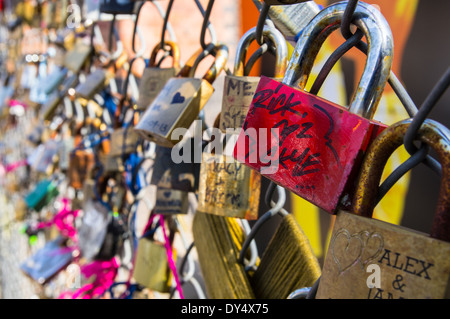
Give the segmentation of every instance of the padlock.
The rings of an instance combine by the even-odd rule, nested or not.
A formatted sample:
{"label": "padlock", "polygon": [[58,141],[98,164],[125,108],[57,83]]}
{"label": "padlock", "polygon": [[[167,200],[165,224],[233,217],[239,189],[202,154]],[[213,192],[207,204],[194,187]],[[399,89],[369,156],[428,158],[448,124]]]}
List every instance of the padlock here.
{"label": "padlock", "polygon": [[85,82],[79,84],[75,89],[75,98],[81,98],[87,100],[92,99],[95,94],[106,86],[109,82],[109,80],[114,76],[108,72],[103,69],[98,69],[93,72],[87,76]]}
{"label": "padlock", "polygon": [[128,55],[124,50],[121,55],[114,61],[110,60],[104,65],[107,68],[100,68],[89,74],[86,78],[85,82],[79,84],[75,89],[75,98],[80,98],[88,101],[92,99],[94,95],[106,87],[111,81],[115,76],[115,71],[123,66],[127,61]]}
{"label": "padlock", "polygon": [[167,258],[167,253],[163,243],[144,237],[139,240],[136,256],[136,260],[133,272],[133,277],[137,283],[152,290],[165,293],[170,291],[170,286],[172,275]]}
{"label": "padlock", "polygon": [[67,175],[69,180],[69,185],[73,188],[77,190],[83,189],[83,184],[85,180],[89,177],[91,172],[95,165],[95,157],[93,151],[89,149],[87,150],[74,150],[70,155],[70,159],[68,171]]}
{"label": "padlock", "polygon": [[154,213],[163,215],[184,214],[184,215],[188,213],[189,205],[188,192],[181,191],[161,188],[157,188],[156,196],[156,200],[154,209]]}
{"label": "padlock", "polygon": [[203,50],[199,53],[194,54],[188,61],[176,78],[170,79],[154,101],[149,107],[138,124],[135,128],[145,138],[161,146],[168,147],[172,147],[180,141],[178,136],[171,136],[176,134],[171,134],[177,129],[189,129],[194,120],[198,118],[200,112],[214,92],[212,84],[215,79],[224,68],[228,57],[228,49],[225,45],[221,44],[214,47],[209,53],[215,55],[215,61],[209,70],[202,79],[193,77],[198,63],[199,54],[203,54]]}
{"label": "padlock", "polygon": [[78,80],[77,76],[74,74],[65,79],[62,85],[61,89],[51,95],[47,101],[42,107],[40,111],[42,115],[42,121],[51,121],[63,99],[69,91],[69,90],[75,86]]}
{"label": "padlock", "polygon": [[[173,148],[164,147],[157,145],[155,149],[156,154],[150,184],[167,189],[178,190],[186,192],[195,192],[199,189],[200,161],[196,161],[195,154],[196,152],[201,153],[206,145],[206,141],[201,141],[201,145],[197,145],[196,138],[189,138],[179,143]],[[172,157],[172,152],[173,150],[180,154],[182,149],[184,153],[185,149],[195,150],[190,153],[190,158],[186,158],[187,161],[175,162]]]}
{"label": "padlock", "polygon": [[93,53],[93,49],[90,45],[86,44],[81,40],[78,40],[72,49],[66,53],[64,60],[64,66],[68,69],[74,73],[78,73],[81,70]]}
{"label": "padlock", "polygon": [[167,51],[173,59],[172,67],[168,68],[163,68],[159,67],[156,58],[158,53],[161,49],[161,45],[160,43],[153,49],[151,57],[149,61],[149,66],[145,68],[139,84],[139,99],[137,103],[138,109],[144,111],[149,107],[160,92],[164,87],[169,79],[174,77],[178,74],[180,67],[180,54],[178,45],[175,42],[167,41],[164,43],[171,48]]}
{"label": "padlock", "polygon": [[[253,28],[246,32],[239,42],[236,54],[236,58],[234,66],[234,75],[225,75],[224,86],[224,90],[220,122],[220,130],[225,133],[227,128],[233,129],[242,128],[249,108],[261,77],[251,76],[245,75],[245,64],[247,51],[250,45],[256,38],[256,28]],[[276,53],[275,78],[281,80],[283,77],[287,67],[288,51],[286,42],[282,34],[277,30],[266,26],[263,30],[263,36],[271,42],[275,47]]]}
{"label": "padlock", "polygon": [[[136,123],[138,118],[137,113],[133,110],[132,115],[128,123],[121,123],[120,115],[116,116],[116,129],[111,133],[110,138],[110,150],[108,155],[114,157],[122,157],[130,154],[136,152],[138,145],[140,141],[140,136],[133,128]],[[118,115],[121,111],[119,110],[122,109],[123,105],[119,105],[117,112]],[[121,104],[125,102],[121,101]],[[124,117],[127,115],[125,113]]]}
{"label": "padlock", "polygon": [[390,72],[392,61],[392,34],[386,21],[378,10],[366,3],[359,3],[355,11],[353,23],[363,30],[368,40],[369,50],[366,65],[360,82],[348,109],[303,91],[316,56],[322,44],[330,33],[339,27],[347,4],[337,3],[326,8],[316,15],[304,30],[298,42],[282,83],[262,77],[234,151],[234,157],[273,181],[328,212],[332,214],[336,213],[339,205],[348,206],[351,202],[351,196],[355,181],[351,176],[358,172],[362,157],[368,145],[386,126],[381,123],[371,120],[375,111]]}
{"label": "padlock", "polygon": [[408,119],[397,123],[383,131],[371,145],[364,159],[351,213],[341,210],[337,215],[330,241],[316,298],[389,299],[438,299],[450,297],[450,214],[450,197],[448,193],[450,189],[450,130],[437,122],[428,118],[418,131],[417,139],[429,146],[436,152],[442,165],[443,172],[438,202],[430,235],[374,219],[372,217],[382,173],[388,159],[397,148],[402,145],[405,134],[412,120]]}
{"label": "padlock", "polygon": [[134,13],[134,12],[136,1],[128,0],[101,0],[100,3],[100,12],[110,14],[116,15],[121,14],[126,14],[130,15]]}
{"label": "padlock", "polygon": [[47,95],[48,95],[55,91],[63,82],[68,72],[68,70],[64,68],[59,67],[55,67],[55,69],[46,77],[42,80],[39,87],[40,91]]}
{"label": "padlock", "polygon": [[33,210],[39,212],[47,205],[57,196],[58,196],[59,192],[57,185],[53,180],[48,179],[44,179],[38,183],[33,191],[28,194],[25,198],[25,202],[28,208]]}
{"label": "padlock", "polygon": [[256,220],[258,216],[261,176],[256,172],[243,164],[236,161],[231,156],[205,153],[203,153],[200,175],[198,204],[197,211],[223,216],[232,217],[250,220]]}

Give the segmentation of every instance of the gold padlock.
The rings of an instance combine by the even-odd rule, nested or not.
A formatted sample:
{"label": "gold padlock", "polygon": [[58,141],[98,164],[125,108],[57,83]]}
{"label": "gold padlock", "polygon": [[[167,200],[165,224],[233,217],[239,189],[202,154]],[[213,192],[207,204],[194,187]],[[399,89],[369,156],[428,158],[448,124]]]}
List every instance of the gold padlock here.
{"label": "gold padlock", "polygon": [[244,165],[236,161],[232,156],[203,153],[200,173],[199,194],[198,205],[197,210],[201,212],[230,217],[252,220],[258,219],[258,212],[260,193],[260,174],[248,168]]}
{"label": "gold padlock", "polygon": [[153,49],[149,63],[149,67],[146,67],[141,78],[139,88],[139,98],[137,105],[139,110],[146,110],[152,103],[159,93],[164,87],[169,79],[175,77],[180,68],[180,54],[178,45],[175,42],[167,41],[164,43],[169,46],[170,50],[167,51],[173,59],[172,67],[168,68],[160,68],[156,60],[157,54],[161,49],[161,45],[160,43]]}
{"label": "gold padlock", "polygon": [[154,101],[149,107],[138,124],[135,128],[143,137],[161,146],[172,147],[180,141],[180,136],[172,136],[178,134],[171,134],[178,128],[187,130],[198,116],[200,112],[214,92],[212,84],[215,79],[224,68],[228,57],[228,48],[222,44],[214,47],[209,53],[215,55],[215,61],[209,70],[202,79],[193,77],[200,59],[205,57],[203,50],[191,57],[176,78],[170,79]]}
{"label": "gold padlock", "polygon": [[75,189],[80,190],[83,188],[83,184],[85,180],[89,177],[91,172],[94,167],[95,163],[94,153],[90,150],[76,150],[71,153],[70,158],[68,171],[69,185]]}
{"label": "gold padlock", "polygon": [[[234,69],[234,75],[225,75],[220,125],[221,131],[225,133],[227,129],[237,129],[242,128],[261,77],[253,76],[248,76],[250,70],[245,64],[248,49],[252,42],[256,40],[256,28],[252,28],[241,38],[238,44]],[[274,45],[276,54],[275,79],[282,79],[285,73],[288,61],[288,50],[286,41],[283,35],[277,29],[266,27],[263,30],[263,35],[269,45]]]}
{"label": "gold padlock", "polygon": [[139,240],[136,256],[135,266],[133,272],[133,276],[137,283],[149,289],[164,293],[170,291],[170,285],[172,274],[168,263],[166,250],[163,244],[159,242],[147,238],[143,238]]}
{"label": "gold padlock", "polygon": [[438,155],[443,171],[439,198],[431,232],[431,236],[371,218],[375,206],[378,188],[385,164],[392,153],[402,144],[412,119],[408,119],[393,125],[382,132],[370,147],[362,166],[351,214],[341,210],[337,215],[319,285],[316,298],[379,299],[433,299],[450,298],[450,225],[450,131],[441,124],[429,119],[425,121],[419,130],[417,137],[420,141],[430,146]]}

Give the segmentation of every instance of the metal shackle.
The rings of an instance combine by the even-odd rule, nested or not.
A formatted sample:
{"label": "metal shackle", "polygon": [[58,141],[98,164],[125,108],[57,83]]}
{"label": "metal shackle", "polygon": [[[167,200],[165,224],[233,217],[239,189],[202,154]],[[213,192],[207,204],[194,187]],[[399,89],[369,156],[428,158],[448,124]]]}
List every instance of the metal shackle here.
{"label": "metal shackle", "polygon": [[[275,77],[283,77],[286,71],[288,60],[288,49],[286,41],[283,35],[280,31],[275,28],[267,26],[264,26],[263,32],[263,36],[265,39],[269,39],[269,44],[274,44],[276,51]],[[256,26],[246,32],[240,40],[237,47],[236,56],[234,67],[234,76],[244,76],[245,65],[246,57],[248,49],[252,42],[256,40]]]}
{"label": "metal shackle", "polygon": [[[171,41],[165,41],[165,45],[169,47],[169,51],[168,49],[169,54],[173,59],[173,63],[172,63],[174,68],[179,68],[180,66],[180,52],[179,47],[175,42]],[[152,51],[151,56],[149,62],[149,66],[152,67],[156,67],[158,63],[156,62],[157,54],[158,54],[161,49],[162,51],[161,43],[158,43],[154,48]]]}
{"label": "metal shackle", "polygon": [[203,77],[203,79],[212,84],[217,77],[223,69],[225,69],[228,58],[229,52],[228,47],[224,44],[210,44],[205,51],[202,47],[194,53],[188,60],[180,71],[177,76],[180,77],[194,77],[195,73],[200,62],[209,55],[213,55],[215,59],[210,67]]}
{"label": "metal shackle", "polygon": [[[374,115],[391,70],[393,55],[393,37],[389,25],[383,15],[374,7],[360,1],[355,10],[352,21],[366,36],[368,47],[367,59],[364,70],[356,91],[349,105],[349,111],[365,118],[371,119]],[[285,85],[297,86],[304,89],[318,52],[326,39],[332,32],[341,26],[347,2],[339,2],[324,9],[317,14],[304,29],[298,41],[283,81]]]}
{"label": "metal shackle", "polygon": [[[403,144],[404,136],[413,119],[407,119],[393,125],[384,130],[374,141],[369,148],[364,159],[361,169],[352,208],[354,214],[371,218],[376,200],[378,189],[384,168],[389,158],[395,150]],[[427,119],[420,128],[417,136],[418,140],[428,145],[436,152],[441,163],[443,171],[437,208],[434,218],[431,233],[431,237],[450,242],[450,130],[441,124],[431,119]]]}

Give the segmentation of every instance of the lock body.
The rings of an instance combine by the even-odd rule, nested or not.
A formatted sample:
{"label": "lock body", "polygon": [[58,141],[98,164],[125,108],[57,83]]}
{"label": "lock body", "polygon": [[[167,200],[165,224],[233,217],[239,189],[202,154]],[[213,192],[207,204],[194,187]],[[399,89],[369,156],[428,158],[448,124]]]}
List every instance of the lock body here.
{"label": "lock body", "polygon": [[166,250],[163,244],[146,238],[143,238],[139,240],[136,256],[136,261],[133,276],[137,283],[149,289],[161,292],[170,292],[170,283],[172,274],[169,267]]}
{"label": "lock body", "polygon": [[155,214],[169,215],[176,214],[184,214],[184,215],[188,213],[189,204],[188,197],[188,193],[182,191],[159,188],[157,189],[155,206],[154,208]]}
{"label": "lock body", "polygon": [[[434,299],[450,298],[449,289],[450,285],[450,243],[434,239],[427,235],[381,221],[351,214],[343,211],[338,213],[328,249],[316,298],[321,299],[335,298],[344,299]],[[376,282],[378,286],[368,287]],[[376,275],[381,279],[378,283]]]}
{"label": "lock body", "polygon": [[172,134],[177,128],[188,129],[198,116],[200,112],[215,90],[208,81],[202,79],[190,78],[172,78],[167,83],[164,88],[144,114],[142,118],[135,128],[143,137],[161,146],[168,147],[172,147],[180,141],[180,135],[176,134]]}
{"label": "lock body", "polygon": [[[298,90],[266,77],[262,77],[251,105],[234,151],[235,159],[258,171],[264,176],[281,185],[330,213],[336,213],[340,199],[351,195],[343,193],[352,170],[358,170],[358,164],[370,141],[380,133],[386,126],[378,122],[369,120],[352,113],[340,106],[303,91]],[[267,132],[261,135],[261,130]]]}
{"label": "lock body", "polygon": [[91,151],[85,150],[76,150],[70,154],[70,159],[68,171],[69,185],[75,189],[80,190],[83,188],[83,184],[85,180],[89,177],[92,170],[95,164],[95,160],[94,155]]}
{"label": "lock body", "polygon": [[222,107],[220,121],[220,130],[225,133],[227,129],[237,129],[242,128],[250,105],[259,83],[260,79],[259,77],[242,76],[226,75],[225,78],[224,91],[222,103]]}
{"label": "lock body", "polygon": [[150,67],[145,69],[141,78],[139,88],[139,99],[137,103],[139,110],[145,111],[152,103],[164,87],[168,80],[176,76],[179,71],[176,67],[168,68]]}
{"label": "lock body", "polygon": [[103,69],[97,69],[92,73],[88,75],[85,82],[81,83],[75,88],[76,96],[78,98],[82,98],[88,100],[92,99],[94,95],[104,87],[107,83],[109,75],[107,71]]}
{"label": "lock body", "polygon": [[253,220],[258,219],[258,212],[260,192],[260,174],[246,166],[234,160],[231,156],[203,153],[203,157],[200,174],[199,190],[198,211],[222,216]]}
{"label": "lock body", "polygon": [[109,155],[115,157],[133,153],[136,149],[140,136],[136,131],[123,127],[113,131],[111,134],[110,150]]}
{"label": "lock body", "polygon": [[68,69],[74,73],[78,73],[86,63],[88,59],[91,55],[93,51],[91,47],[87,45],[82,42],[78,41],[71,50],[67,52],[64,61],[64,66]]}

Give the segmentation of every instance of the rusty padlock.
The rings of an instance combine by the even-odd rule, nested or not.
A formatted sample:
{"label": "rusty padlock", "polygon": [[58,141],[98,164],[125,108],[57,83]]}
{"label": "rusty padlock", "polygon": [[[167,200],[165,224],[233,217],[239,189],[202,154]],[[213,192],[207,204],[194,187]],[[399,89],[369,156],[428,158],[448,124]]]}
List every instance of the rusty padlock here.
{"label": "rusty padlock", "polygon": [[388,159],[397,148],[402,145],[404,136],[412,120],[408,119],[397,123],[383,131],[371,145],[364,159],[354,200],[352,212],[340,211],[337,215],[316,297],[321,298],[376,299],[432,299],[450,298],[450,292],[450,217],[450,165],[450,130],[434,120],[427,119],[421,127],[417,135],[419,140],[432,148],[437,154],[442,165],[443,173],[438,202],[430,235],[378,220],[372,218],[383,170]]}
{"label": "rusty padlock", "polygon": [[337,3],[326,8],[316,15],[304,30],[298,42],[282,83],[263,77],[260,82],[236,146],[234,155],[237,160],[260,172],[264,176],[330,213],[336,213],[339,205],[349,205],[355,180],[349,176],[358,170],[363,154],[369,144],[386,126],[372,119],[391,70],[393,47],[392,35],[388,23],[377,9],[365,3],[359,3],[355,11],[353,23],[364,32],[368,40],[369,50],[366,65],[357,89],[348,109],[303,91],[318,51],[329,34],[339,27],[346,7],[346,3]]}
{"label": "rusty padlock", "polygon": [[161,146],[168,147],[172,147],[180,141],[178,134],[171,134],[177,129],[183,129],[187,130],[198,116],[200,112],[214,92],[212,85],[213,82],[224,68],[226,64],[228,56],[228,49],[226,45],[221,44],[215,46],[207,53],[215,55],[215,60],[211,67],[202,78],[194,78],[195,72],[199,62],[200,57],[206,57],[202,49],[191,57],[179,73],[177,77],[169,80],[157,97],[144,114],[135,129],[145,138]]}
{"label": "rusty padlock", "polygon": [[149,66],[145,68],[139,84],[139,99],[137,103],[138,109],[144,111],[149,107],[160,92],[164,87],[169,79],[174,77],[178,74],[180,67],[180,53],[178,45],[174,42],[169,41],[165,41],[165,44],[169,46],[170,50],[167,51],[173,60],[172,67],[168,68],[160,68],[157,61],[156,62],[157,55],[162,48],[160,42],[153,50],[149,62]]}

